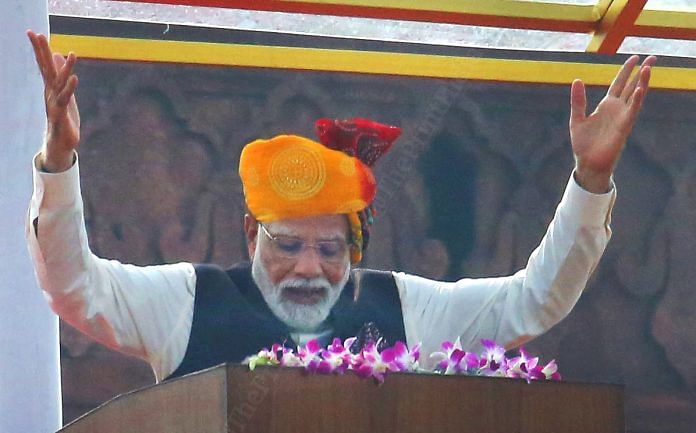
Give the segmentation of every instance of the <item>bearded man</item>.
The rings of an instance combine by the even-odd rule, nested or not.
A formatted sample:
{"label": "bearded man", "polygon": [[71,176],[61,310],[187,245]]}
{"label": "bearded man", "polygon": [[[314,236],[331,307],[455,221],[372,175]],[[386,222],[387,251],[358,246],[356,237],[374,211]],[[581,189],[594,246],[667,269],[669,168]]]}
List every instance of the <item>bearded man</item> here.
{"label": "bearded man", "polygon": [[67,322],[109,347],[149,361],[159,381],[225,362],[237,362],[273,342],[302,343],[316,337],[325,344],[333,337],[347,338],[359,333],[371,322],[388,342],[404,341],[410,346],[420,343],[424,361],[444,341],[460,338],[466,350],[476,350],[481,338],[492,339],[510,349],[547,331],[571,311],[602,254],[611,234],[609,222],[616,191],[610,178],[647,92],[653,57],[648,57],[632,79],[631,74],[639,59],[635,55],[626,61],[595,111],[587,117],[584,85],[577,79],[571,86],[570,134],[576,165],[547,233],[522,270],[508,277],[440,282],[402,273],[364,270],[352,273],[368,243],[376,183],[369,166],[393,144],[399,129],[360,119],[349,122],[321,120],[317,125],[321,143],[303,137],[284,135],[247,144],[242,152],[239,169],[249,213],[243,219],[251,263],[239,263],[226,271],[214,265],[184,263],[139,267],[97,257],[89,249],[83,215],[76,148],[79,142],[79,115],[74,95],[78,78],[71,72],[77,57],[53,55],[44,36],[28,32],[44,82],[48,129],[45,144],[34,160],[34,194],[31,201],[26,235],[38,279],[53,309]]}

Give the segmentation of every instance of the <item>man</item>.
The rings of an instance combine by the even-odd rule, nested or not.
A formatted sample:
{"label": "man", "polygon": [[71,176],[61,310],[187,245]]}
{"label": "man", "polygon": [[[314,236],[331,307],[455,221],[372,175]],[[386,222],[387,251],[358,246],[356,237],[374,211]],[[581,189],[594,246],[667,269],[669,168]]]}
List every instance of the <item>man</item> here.
{"label": "man", "polygon": [[286,339],[289,344],[354,335],[372,321],[388,341],[403,340],[410,346],[421,342],[424,361],[444,341],[460,337],[466,349],[475,350],[480,338],[490,338],[510,349],[543,333],[570,313],[610,238],[609,220],[615,194],[611,176],[646,94],[654,57],[648,57],[636,75],[630,76],[639,59],[635,55],[626,61],[595,111],[587,117],[584,86],[579,79],[572,83],[570,131],[576,165],[550,227],[524,269],[511,276],[444,283],[402,273],[367,271],[351,274],[351,265],[358,263],[367,239],[375,186],[369,166],[399,134],[391,128],[367,122],[356,127],[370,129],[374,144],[366,150],[340,142],[357,125],[327,122],[319,124],[323,144],[298,136],[280,136],[246,145],[239,161],[248,209],[244,222],[251,264],[239,264],[226,271],[211,265],[179,264],[139,267],[99,258],[90,253],[83,219],[76,148],[79,142],[79,115],[74,95],[78,78],[71,73],[77,57],[71,53],[66,59],[52,53],[44,36],[28,32],[44,82],[48,127],[46,143],[34,161],[35,188],[30,207],[27,236],[38,279],[53,309],[67,322],[108,346],[149,361],[159,381],[227,361],[238,361],[266,345]]}

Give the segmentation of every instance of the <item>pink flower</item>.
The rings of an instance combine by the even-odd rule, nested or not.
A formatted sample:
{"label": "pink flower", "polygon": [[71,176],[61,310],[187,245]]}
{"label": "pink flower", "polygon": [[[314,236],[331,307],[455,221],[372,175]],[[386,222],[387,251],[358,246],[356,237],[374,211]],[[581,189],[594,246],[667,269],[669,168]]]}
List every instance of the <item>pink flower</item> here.
{"label": "pink flower", "polygon": [[420,356],[420,345],[416,345],[410,352],[408,348],[404,343],[397,341],[393,347],[385,349],[381,353],[382,361],[386,363],[388,366],[389,371],[395,372],[408,371],[414,371],[418,369],[418,360]]}
{"label": "pink flower", "polygon": [[538,365],[530,371],[529,375],[529,379],[534,380],[560,380],[562,376],[558,372],[558,367],[556,361],[552,360],[545,366]]}
{"label": "pink flower", "polygon": [[[317,339],[312,339],[303,347],[298,345],[297,354],[302,366],[309,371],[315,372],[319,370],[322,362],[321,353],[322,350]],[[326,368],[326,366],[322,366],[322,373]]]}
{"label": "pink flower", "polygon": [[332,343],[324,350],[322,350],[321,355],[326,364],[321,367],[328,368],[331,372],[335,372],[341,374],[348,370],[354,362],[355,355],[350,352],[350,348],[356,339],[355,337],[346,339],[342,344],[340,338],[335,338]]}
{"label": "pink flower", "polygon": [[431,354],[431,358],[437,361],[436,371],[446,374],[458,374],[470,372],[475,372],[479,366],[479,360],[476,354],[465,352],[462,348],[460,338],[453,342],[445,342],[441,345],[446,352],[435,352]]}
{"label": "pink flower", "polygon": [[486,376],[505,377],[508,366],[507,365],[507,360],[505,357],[505,349],[491,340],[482,339],[481,342],[484,347],[484,350],[481,355],[479,361],[480,374]]}
{"label": "pink flower", "polygon": [[281,367],[299,367],[303,366],[302,361],[298,355],[294,353],[292,349],[282,346],[278,344],[274,344],[273,349],[275,353]]}
{"label": "pink flower", "polygon": [[459,352],[462,352],[460,340],[458,337],[457,340],[453,343],[449,341],[443,342],[441,346],[444,351],[442,352],[435,352],[431,353],[430,358],[437,362],[435,370],[444,374],[453,374],[455,371],[455,365],[458,363],[460,356]]}
{"label": "pink flower", "polygon": [[514,378],[521,378],[529,381],[533,378],[530,375],[538,365],[538,357],[531,358],[524,347],[520,347],[520,356],[508,360],[508,368],[506,373],[507,377]]}
{"label": "pink flower", "polygon": [[357,375],[364,378],[371,377],[375,378],[379,383],[383,383],[385,374],[389,371],[389,364],[383,361],[381,354],[377,350],[377,345],[373,343],[368,343],[363,348],[356,358],[353,367]]}

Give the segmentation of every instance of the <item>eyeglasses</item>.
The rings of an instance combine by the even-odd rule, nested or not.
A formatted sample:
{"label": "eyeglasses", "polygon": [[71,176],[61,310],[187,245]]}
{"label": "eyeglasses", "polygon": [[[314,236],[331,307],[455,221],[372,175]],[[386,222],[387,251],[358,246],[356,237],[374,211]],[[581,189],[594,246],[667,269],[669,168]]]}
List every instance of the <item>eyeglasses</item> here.
{"label": "eyeglasses", "polygon": [[345,258],[348,247],[348,242],[341,240],[330,240],[318,241],[313,244],[307,243],[300,238],[289,236],[271,234],[262,223],[258,223],[266,237],[270,240],[273,247],[280,257],[287,259],[296,259],[305,248],[314,248],[322,261],[333,264],[341,263]]}

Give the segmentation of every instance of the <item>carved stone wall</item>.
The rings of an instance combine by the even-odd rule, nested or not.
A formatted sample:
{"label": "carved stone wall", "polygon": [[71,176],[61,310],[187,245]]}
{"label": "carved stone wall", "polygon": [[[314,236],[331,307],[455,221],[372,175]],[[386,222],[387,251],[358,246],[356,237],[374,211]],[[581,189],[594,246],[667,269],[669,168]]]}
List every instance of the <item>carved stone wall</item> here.
{"label": "carved stone wall", "polygon": [[[381,211],[364,266],[400,270],[440,279],[511,274],[522,267],[544,233],[573,166],[567,128],[569,88],[561,86],[522,85],[326,73],[82,61],[77,71],[81,76],[79,99],[83,121],[83,141],[80,152],[83,190],[91,245],[97,255],[143,265],[184,260],[228,265],[246,257],[242,232],[243,198],[236,170],[241,146],[255,138],[290,132],[313,136],[313,121],[319,117],[369,117],[404,127],[403,137],[375,170],[381,185],[377,204]],[[613,240],[574,312],[547,334],[528,345],[532,351],[558,360],[565,379],[627,384],[627,423],[631,432],[691,432],[696,419],[696,295],[696,267],[691,253],[696,242],[696,156],[695,119],[696,94],[653,91],[616,172],[618,196],[613,215]],[[114,395],[153,381],[148,365],[110,352],[63,324],[61,336],[65,416],[67,421]],[[590,89],[590,102],[597,103],[604,89]]]}

